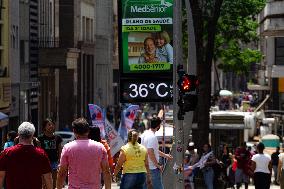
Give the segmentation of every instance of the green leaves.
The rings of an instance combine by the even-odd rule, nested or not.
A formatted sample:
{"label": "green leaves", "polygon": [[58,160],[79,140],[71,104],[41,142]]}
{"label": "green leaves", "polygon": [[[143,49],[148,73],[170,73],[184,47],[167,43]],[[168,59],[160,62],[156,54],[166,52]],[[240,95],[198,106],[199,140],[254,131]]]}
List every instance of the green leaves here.
{"label": "green leaves", "polygon": [[218,19],[217,34],[215,39],[214,58],[222,63],[218,66],[226,72],[235,72],[239,74],[247,73],[249,69],[251,63],[255,63],[260,61],[262,57],[260,51],[251,49],[245,46],[252,46],[252,44],[258,40],[258,36],[257,31],[258,24],[255,18],[258,13],[264,8],[265,4],[265,0],[224,0],[221,10],[219,21]]}
{"label": "green leaves", "polygon": [[260,61],[262,57],[262,54],[257,50],[255,50],[248,48],[241,49],[239,46],[233,43],[234,44],[231,44],[225,49],[219,51],[220,53],[220,61],[221,63],[217,66],[221,69],[226,72],[229,72],[233,71],[238,74],[248,74],[251,63],[255,63]]}

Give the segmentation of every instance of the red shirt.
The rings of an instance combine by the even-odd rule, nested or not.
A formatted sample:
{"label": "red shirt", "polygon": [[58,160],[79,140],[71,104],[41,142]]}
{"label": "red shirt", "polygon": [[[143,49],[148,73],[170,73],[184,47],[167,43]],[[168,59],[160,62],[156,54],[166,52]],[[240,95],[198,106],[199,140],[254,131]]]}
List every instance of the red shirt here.
{"label": "red shirt", "polygon": [[29,145],[25,145],[19,144],[9,148],[3,151],[0,155],[0,171],[6,171],[6,181],[7,189],[42,189],[42,175],[51,172],[51,167],[47,156],[43,149]]}
{"label": "red shirt", "polygon": [[241,169],[246,171],[246,170],[248,167],[251,159],[251,155],[250,152],[243,147],[239,147],[241,148],[237,148],[235,153],[235,157],[237,161],[237,168]]}

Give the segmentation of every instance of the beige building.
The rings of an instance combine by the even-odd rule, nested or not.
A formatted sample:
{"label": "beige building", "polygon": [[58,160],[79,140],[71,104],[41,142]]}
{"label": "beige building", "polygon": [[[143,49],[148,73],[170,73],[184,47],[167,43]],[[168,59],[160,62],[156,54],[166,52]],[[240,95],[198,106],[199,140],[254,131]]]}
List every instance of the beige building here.
{"label": "beige building", "polygon": [[280,110],[284,110],[284,1],[269,0],[259,16],[259,24],[260,22],[259,32],[261,37],[259,47],[264,55],[264,59],[261,63],[258,75],[258,85],[249,86],[249,88],[253,90],[253,89],[263,91],[262,93],[269,93],[270,89],[272,95],[271,97],[272,103],[268,109]]}

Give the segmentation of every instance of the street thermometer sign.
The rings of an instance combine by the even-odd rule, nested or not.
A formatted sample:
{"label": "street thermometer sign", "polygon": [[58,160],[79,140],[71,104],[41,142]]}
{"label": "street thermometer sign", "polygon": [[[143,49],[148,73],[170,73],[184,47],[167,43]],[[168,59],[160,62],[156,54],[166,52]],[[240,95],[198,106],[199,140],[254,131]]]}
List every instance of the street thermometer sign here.
{"label": "street thermometer sign", "polygon": [[120,92],[121,102],[172,102],[172,93],[170,93],[170,87],[172,87],[173,59],[173,48],[172,44],[173,32],[173,0],[119,0],[119,41],[120,63]]}

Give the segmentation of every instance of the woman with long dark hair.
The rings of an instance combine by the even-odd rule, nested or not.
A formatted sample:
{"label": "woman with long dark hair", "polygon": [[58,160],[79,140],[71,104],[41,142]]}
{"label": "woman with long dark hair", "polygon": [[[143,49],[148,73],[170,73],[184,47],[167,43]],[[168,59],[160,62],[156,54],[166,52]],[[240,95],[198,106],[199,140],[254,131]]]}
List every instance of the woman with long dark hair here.
{"label": "woman with long dark hair", "polygon": [[[116,176],[120,170],[123,164],[123,173],[121,181],[120,189],[143,189],[143,185],[147,180],[147,185],[151,185],[151,177],[150,175],[148,162],[147,151],[145,147],[137,142],[139,133],[135,130],[130,130],[128,134],[128,143],[121,148],[120,155],[113,174],[114,178],[116,178]],[[146,177],[147,174],[147,179]]]}
{"label": "woman with long dark hair", "polygon": [[97,142],[99,142],[103,144],[107,152],[108,156],[108,160],[109,166],[111,170],[112,173],[113,171],[113,159],[111,153],[110,147],[107,142],[106,140],[101,139],[100,130],[100,128],[98,127],[90,127],[89,129],[89,133],[88,138]]}
{"label": "woman with long dark hair", "polygon": [[263,153],[264,149],[265,148],[263,143],[260,142],[257,146],[257,148],[258,154],[255,154],[252,158],[252,168],[254,171],[254,179],[255,189],[269,189],[270,187],[272,168],[271,159],[270,155],[266,154]]}

